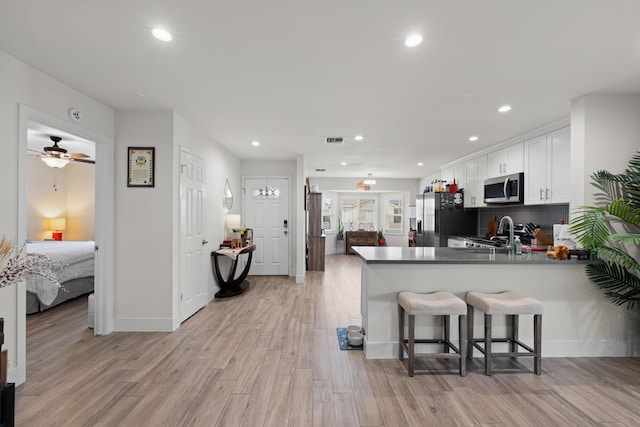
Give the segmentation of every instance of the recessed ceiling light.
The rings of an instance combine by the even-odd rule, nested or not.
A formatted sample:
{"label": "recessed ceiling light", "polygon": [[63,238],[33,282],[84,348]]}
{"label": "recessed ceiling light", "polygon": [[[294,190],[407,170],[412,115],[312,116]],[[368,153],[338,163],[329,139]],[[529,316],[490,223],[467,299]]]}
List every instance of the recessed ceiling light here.
{"label": "recessed ceiling light", "polygon": [[423,166],[423,162],[418,162],[417,165],[419,166]]}
{"label": "recessed ceiling light", "polygon": [[364,139],[362,135],[358,135],[353,138],[357,141],[362,141]]}
{"label": "recessed ceiling light", "polygon": [[260,144],[260,142],[258,141],[252,141],[251,145],[252,144],[254,146],[259,146]]}
{"label": "recessed ceiling light", "polygon": [[422,36],[418,34],[414,34],[409,36],[405,39],[404,44],[408,47],[413,47],[417,46],[421,44],[423,40]]}
{"label": "recessed ceiling light", "polygon": [[479,139],[478,136],[472,136],[467,139],[471,142],[479,141],[477,140]]}
{"label": "recessed ceiling light", "polygon": [[172,38],[171,34],[167,31],[163,29],[157,28],[156,28],[152,30],[152,34],[159,40],[167,42],[172,40]]}
{"label": "recessed ceiling light", "polygon": [[345,166],[348,164],[345,162],[341,162],[341,166]]}
{"label": "recessed ceiling light", "polygon": [[498,111],[501,113],[507,112],[511,110],[512,109],[511,106],[507,105],[502,105],[504,106],[499,107]]}

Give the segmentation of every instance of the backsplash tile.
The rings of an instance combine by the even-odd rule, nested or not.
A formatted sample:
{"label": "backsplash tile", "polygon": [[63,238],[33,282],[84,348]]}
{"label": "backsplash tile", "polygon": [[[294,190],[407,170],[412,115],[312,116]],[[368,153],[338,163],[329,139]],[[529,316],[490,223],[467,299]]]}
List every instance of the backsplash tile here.
{"label": "backsplash tile", "polygon": [[478,223],[478,236],[486,236],[489,223],[495,215],[499,221],[502,216],[506,215],[510,216],[515,224],[525,224],[530,222],[540,226],[541,230],[551,237],[553,234],[553,224],[559,224],[563,220],[568,224],[569,216],[569,204],[560,204],[556,205],[539,205],[531,206],[527,205],[513,206],[509,205],[501,206],[495,206],[484,208],[479,208]]}

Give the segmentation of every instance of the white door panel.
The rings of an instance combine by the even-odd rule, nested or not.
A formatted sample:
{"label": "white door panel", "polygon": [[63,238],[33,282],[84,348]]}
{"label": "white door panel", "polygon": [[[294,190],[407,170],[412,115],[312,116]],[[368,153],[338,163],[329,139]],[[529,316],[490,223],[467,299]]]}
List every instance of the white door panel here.
{"label": "white door panel", "polygon": [[289,223],[289,178],[244,178],[244,216],[243,225],[253,229],[254,240],[256,247],[251,268],[251,274],[258,275],[289,275],[289,229],[284,225]]}
{"label": "white door panel", "polygon": [[208,263],[208,259],[205,255],[204,219],[204,162],[197,157],[181,149],[180,158],[180,282],[181,301],[180,306],[181,310],[180,317],[183,322],[206,304],[206,270]]}

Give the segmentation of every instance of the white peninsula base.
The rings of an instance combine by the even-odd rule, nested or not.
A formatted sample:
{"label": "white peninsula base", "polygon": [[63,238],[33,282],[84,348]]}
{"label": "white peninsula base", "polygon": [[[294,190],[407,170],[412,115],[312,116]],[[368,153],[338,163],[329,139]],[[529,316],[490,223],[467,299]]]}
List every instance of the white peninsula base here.
{"label": "white peninsula base", "polygon": [[[512,290],[539,299],[544,305],[542,333],[542,351],[544,357],[633,356],[640,356],[640,320],[637,313],[612,304],[595,285],[586,278],[584,263],[573,261],[557,261],[540,258],[531,262],[509,262],[498,258],[498,262],[466,262],[462,260],[443,260],[444,249],[436,256],[439,260],[429,260],[411,255],[409,260],[401,260],[397,253],[386,263],[380,248],[370,249],[360,247],[355,250],[365,262],[362,267],[361,309],[365,339],[364,349],[366,357],[370,359],[398,357],[398,329],[397,294],[401,291],[425,293],[441,290],[452,292],[463,299],[469,290],[490,293]],[[419,316],[416,320],[416,337],[431,337],[440,332],[441,319]],[[532,343],[533,329],[533,316],[520,316],[520,338],[526,343]],[[494,337],[506,332],[505,319],[494,315]],[[475,321],[475,337],[481,337],[483,316],[476,312]],[[457,320],[452,319],[451,330],[457,330]]]}

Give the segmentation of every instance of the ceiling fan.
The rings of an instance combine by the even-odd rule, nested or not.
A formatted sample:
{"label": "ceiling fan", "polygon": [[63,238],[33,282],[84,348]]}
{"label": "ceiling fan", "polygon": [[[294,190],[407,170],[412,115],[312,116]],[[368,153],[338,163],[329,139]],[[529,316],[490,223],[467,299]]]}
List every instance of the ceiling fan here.
{"label": "ceiling fan", "polygon": [[62,168],[71,161],[86,163],[95,164],[94,160],[89,159],[89,156],[83,153],[73,153],[67,154],[68,150],[59,146],[58,144],[63,138],[56,136],[50,136],[51,141],[53,142],[53,146],[43,148],[44,153],[29,149],[29,150],[36,154],[31,154],[41,158],[49,167],[56,168]]}

